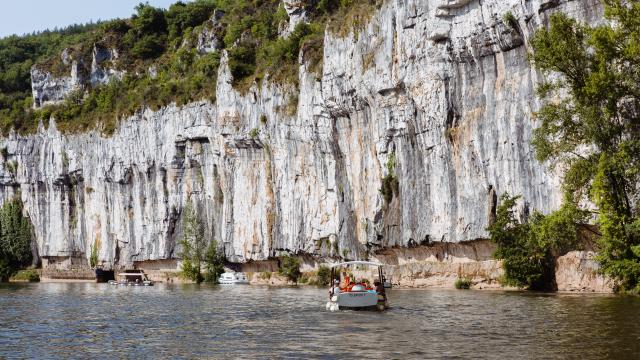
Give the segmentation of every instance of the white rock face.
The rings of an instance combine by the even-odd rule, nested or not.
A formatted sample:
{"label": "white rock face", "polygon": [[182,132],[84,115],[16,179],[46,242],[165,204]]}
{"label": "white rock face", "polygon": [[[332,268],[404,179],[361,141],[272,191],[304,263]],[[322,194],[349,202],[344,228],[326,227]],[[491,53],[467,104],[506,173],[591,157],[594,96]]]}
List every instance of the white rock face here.
{"label": "white rock face", "polygon": [[92,60],[90,69],[86,69],[82,59],[75,59],[68,49],[63,50],[61,54],[61,60],[63,65],[68,68],[70,72],[68,76],[57,76],[46,70],[40,69],[36,66],[32,67],[31,72],[32,93],[34,100],[34,108],[39,108],[43,106],[59,103],[65,100],[69,95],[75,91],[81,90],[86,86],[94,87],[100,85],[106,84],[113,79],[122,79],[125,72],[114,68],[110,66],[112,61],[118,59],[118,53],[116,49],[111,48],[107,48],[99,44],[95,44],[92,53]]}
{"label": "white rock face", "polygon": [[[171,106],[156,112],[144,111],[122,122],[114,135],[106,139],[95,132],[70,136],[61,135],[53,124],[32,136],[12,135],[2,141],[8,155],[0,173],[0,198],[5,199],[19,193],[34,224],[40,257],[88,257],[91,244],[99,244],[99,260],[106,266],[124,266],[138,261],[176,258],[181,230],[181,211],[187,200],[193,201],[210,237],[218,240],[230,261],[264,260],[283,251],[362,259],[378,249],[438,242],[455,243],[488,237],[486,229],[498,196],[505,192],[523,195],[522,208],[547,212],[560,205],[559,178],[535,160],[530,141],[536,122],[532,115],[540,106],[534,92],[540,75],[527,62],[528,40],[555,10],[593,23],[603,14],[596,0],[546,2],[537,0],[436,1],[388,0],[363,29],[343,39],[326,34],[321,78],[300,66],[300,93],[293,97],[289,89],[267,83],[242,95],[233,89],[224,53],[217,83],[217,103],[198,102],[179,108]],[[399,183],[389,205],[380,192],[390,158],[396,160],[392,170]],[[517,26],[502,23],[502,15],[510,10],[518,21]],[[17,173],[10,172],[6,161],[17,161]]]}
{"label": "white rock face", "polygon": [[83,78],[79,69],[79,63],[75,60],[70,60],[65,50],[61,55],[64,65],[70,65],[70,72],[69,76],[56,77],[46,71],[33,67],[30,72],[31,76],[32,92],[34,100],[34,108],[38,108],[47,105],[55,104],[62,101],[72,92],[82,88]]}
{"label": "white rock face", "polygon": [[305,7],[310,5],[308,1],[304,0],[283,0],[284,9],[289,17],[289,20],[286,29],[281,30],[281,35],[285,37],[292,32],[299,23],[307,22],[307,16],[306,12]]}
{"label": "white rock face", "polygon": [[197,51],[202,54],[214,52],[220,50],[223,44],[219,38],[221,31],[219,21],[225,13],[219,10],[215,10],[210,19],[203,24],[203,29],[198,35],[196,47]]}
{"label": "white rock face", "polygon": [[92,54],[92,61],[89,81],[92,87],[109,83],[113,78],[121,79],[124,75],[124,71],[119,71],[113,68],[106,66],[109,62],[116,60],[119,56],[117,50],[113,48],[106,48],[96,44],[93,49]]}

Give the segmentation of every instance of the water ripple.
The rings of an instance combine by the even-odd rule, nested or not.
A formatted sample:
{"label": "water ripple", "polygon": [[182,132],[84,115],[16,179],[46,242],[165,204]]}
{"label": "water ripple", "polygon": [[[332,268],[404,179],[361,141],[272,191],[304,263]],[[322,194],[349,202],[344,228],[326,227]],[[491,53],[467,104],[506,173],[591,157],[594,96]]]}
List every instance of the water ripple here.
{"label": "water ripple", "polygon": [[389,295],[393,308],[385,312],[328,312],[323,309],[327,290],[310,288],[231,287],[184,285],[162,285],[151,287],[115,287],[104,284],[43,283],[0,285],[0,358],[187,358],[332,359],[355,357],[400,359],[455,358],[531,358],[550,359],[573,358],[589,359],[634,357],[640,349],[640,301],[637,297],[533,294],[524,292],[424,290],[393,290]]}

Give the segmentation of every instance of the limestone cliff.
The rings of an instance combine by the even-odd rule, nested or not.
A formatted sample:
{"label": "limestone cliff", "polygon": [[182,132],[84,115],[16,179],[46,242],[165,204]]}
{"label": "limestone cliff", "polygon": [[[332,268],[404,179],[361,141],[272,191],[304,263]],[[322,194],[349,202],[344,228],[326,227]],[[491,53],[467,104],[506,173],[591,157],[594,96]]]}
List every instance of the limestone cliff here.
{"label": "limestone cliff", "polygon": [[[559,178],[535,159],[530,140],[539,104],[534,91],[540,76],[527,61],[528,42],[534,31],[547,23],[550,13],[560,11],[593,23],[603,15],[596,0],[387,0],[366,25],[343,37],[325,33],[322,75],[313,73],[302,63],[299,72],[299,91],[267,82],[256,84],[244,94],[234,90],[224,53],[217,80],[217,103],[199,102],[180,107],[170,106],[154,112],[148,109],[122,121],[113,136],[104,137],[97,132],[66,136],[57,131],[54,121],[30,137],[13,134],[2,140],[4,162],[0,174],[0,195],[3,199],[19,194],[35,227],[39,256],[46,260],[87,259],[93,243],[99,247],[99,261],[105,266],[126,266],[138,261],[176,258],[181,230],[181,211],[187,199],[193,201],[210,237],[217,238],[231,262],[263,260],[285,252],[364,259],[382,248],[436,243],[458,243],[487,237],[486,227],[501,192],[523,195],[523,212],[533,208],[546,212],[560,205]],[[103,82],[108,74],[97,65],[101,59],[117,55],[97,49],[95,82]],[[54,87],[41,101],[59,99],[59,88]],[[294,10],[295,21],[304,21],[304,13]],[[383,179],[390,185],[382,195]]]}

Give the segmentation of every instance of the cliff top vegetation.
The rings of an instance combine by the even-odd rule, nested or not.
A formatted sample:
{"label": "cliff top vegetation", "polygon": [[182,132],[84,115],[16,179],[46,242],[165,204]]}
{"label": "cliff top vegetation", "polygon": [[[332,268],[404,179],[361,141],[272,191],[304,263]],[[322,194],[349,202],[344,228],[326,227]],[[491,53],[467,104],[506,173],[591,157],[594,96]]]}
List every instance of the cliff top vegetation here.
{"label": "cliff top vegetation", "polygon": [[[165,10],[142,3],[135,8],[135,13],[130,19],[117,19],[96,24],[76,25],[63,29],[0,39],[0,130],[5,134],[12,128],[21,133],[35,132],[41,119],[47,126],[47,121],[52,115],[63,132],[80,132],[98,127],[105,135],[113,132],[119,118],[131,115],[145,107],[156,109],[174,102],[180,105],[203,99],[215,100],[216,82],[221,50],[228,50],[230,67],[236,89],[245,90],[255,82],[259,84],[269,73],[271,82],[297,85],[298,56],[303,48],[304,60],[312,71],[321,72],[324,33],[326,29],[342,36],[355,26],[360,26],[366,22],[379,0],[320,0],[306,3],[307,23],[300,23],[288,36],[279,36],[287,23],[288,17],[281,0],[196,0],[191,2],[177,2]],[[96,86],[85,85],[68,95],[63,102],[34,109],[31,88],[30,70],[34,67],[58,77],[70,75],[69,59],[77,62],[79,74],[85,77],[91,72],[93,47],[116,51],[118,55],[103,66],[122,73],[121,78],[112,79],[108,84]],[[200,54],[197,49],[198,35],[204,30],[213,35],[219,44],[219,50]],[[209,21],[215,11],[220,11],[216,21]],[[61,55],[64,50],[66,55],[66,62]]]}

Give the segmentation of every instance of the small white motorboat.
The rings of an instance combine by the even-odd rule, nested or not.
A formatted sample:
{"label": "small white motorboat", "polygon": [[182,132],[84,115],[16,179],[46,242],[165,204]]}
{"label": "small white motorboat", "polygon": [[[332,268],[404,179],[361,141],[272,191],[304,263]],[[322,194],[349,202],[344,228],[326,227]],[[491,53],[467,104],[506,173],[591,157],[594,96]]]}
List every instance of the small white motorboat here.
{"label": "small white motorboat", "polygon": [[148,276],[141,270],[129,270],[122,273],[117,274],[117,280],[111,280],[108,282],[110,285],[131,286],[153,286],[154,282],[148,278]]}
{"label": "small white motorboat", "polygon": [[220,276],[218,280],[219,284],[224,285],[248,285],[249,283],[245,273],[239,272],[225,272]]}
{"label": "small white motorboat", "polygon": [[[344,310],[375,310],[382,311],[388,308],[387,298],[384,284],[386,281],[383,271],[383,265],[378,263],[363,261],[351,261],[333,265],[331,268],[331,279],[335,279],[332,283],[329,292],[329,300],[326,305],[326,309],[331,311]],[[357,265],[374,266],[378,268],[378,277],[373,286],[365,282],[357,283],[350,279],[346,279],[344,286],[340,286],[340,272],[335,273],[337,268],[350,266],[351,265]]]}

